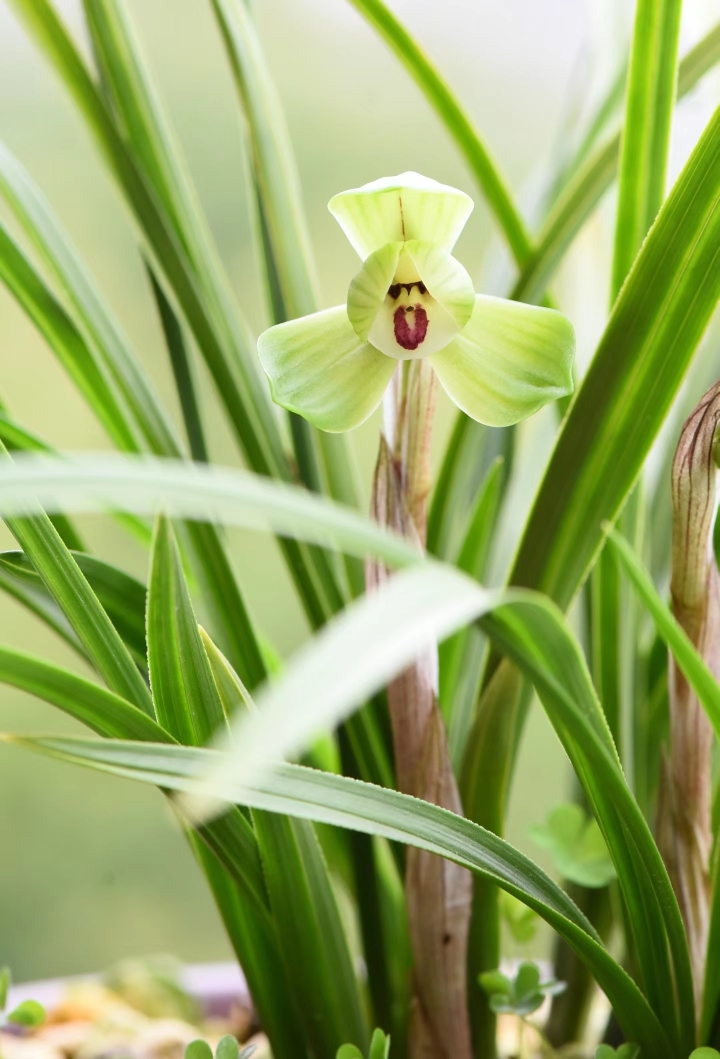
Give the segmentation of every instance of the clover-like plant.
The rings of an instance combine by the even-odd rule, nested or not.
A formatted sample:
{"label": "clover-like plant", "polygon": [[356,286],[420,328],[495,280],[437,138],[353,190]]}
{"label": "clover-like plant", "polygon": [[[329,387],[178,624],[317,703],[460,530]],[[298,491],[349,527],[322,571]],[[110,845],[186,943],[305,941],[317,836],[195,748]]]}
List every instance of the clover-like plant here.
{"label": "clover-like plant", "polygon": [[[224,1035],[215,1047],[214,1059],[250,1059],[255,1050],[255,1045],[250,1045],[241,1051],[237,1039],[231,1035]],[[184,1059],[213,1059],[213,1051],[209,1043],[201,1037],[187,1044],[184,1053]]]}
{"label": "clover-like plant", "polygon": [[513,978],[497,970],[482,973],[479,977],[480,985],[489,998],[490,1007],[497,1013],[515,1014],[523,1019],[538,1010],[547,998],[557,995],[565,990],[566,983],[552,979],[542,982],[539,966],[533,962],[522,962]]}
{"label": "clover-like plant", "polygon": [[[597,1049],[595,1055],[595,1059],[640,1059],[640,1050],[637,1045],[630,1043],[624,1043],[616,1049],[607,1044],[601,1044]],[[710,1059],[710,1055],[704,1056],[693,1053],[696,1059]],[[712,1050],[707,1049],[702,1050],[710,1053]]]}
{"label": "clover-like plant", "polygon": [[45,1020],[45,1011],[42,1005],[37,1001],[30,999],[23,1001],[8,1012],[6,1010],[10,987],[12,982],[12,977],[9,967],[0,968],[0,1029],[7,1025],[14,1025],[24,1027],[29,1029],[38,1027]]}
{"label": "clover-like plant", "polygon": [[346,304],[274,326],[260,336],[258,350],[276,402],[327,431],[346,431],[362,423],[377,407],[400,361],[427,358],[449,397],[471,418],[492,426],[507,426],[525,418],[548,402],[572,393],[573,329],[566,317],[556,311],[476,294],[468,272],[450,253],[474,206],[469,195],[411,171],[395,177],[384,178],[334,196],[328,206],[364,263],[350,283]]}
{"label": "clover-like plant", "polygon": [[[373,1033],[367,1055],[367,1059],[389,1059],[390,1051],[390,1036],[380,1029],[376,1028]],[[366,1059],[362,1052],[356,1045],[350,1044],[346,1044],[341,1046],[338,1050],[336,1059]]]}

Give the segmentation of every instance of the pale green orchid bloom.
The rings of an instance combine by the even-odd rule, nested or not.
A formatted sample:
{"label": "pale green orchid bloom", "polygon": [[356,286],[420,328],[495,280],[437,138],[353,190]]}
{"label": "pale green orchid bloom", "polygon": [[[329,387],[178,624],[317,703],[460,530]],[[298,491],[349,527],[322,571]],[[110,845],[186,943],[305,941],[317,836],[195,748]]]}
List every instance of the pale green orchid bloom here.
{"label": "pale green orchid bloom", "polygon": [[571,368],[575,345],[572,324],[557,311],[476,294],[467,270],[450,254],[474,205],[465,193],[409,171],[397,177],[381,179],[335,196],[328,206],[364,263],[350,285],[346,304],[275,326],[261,334],[257,347],[276,402],[326,431],[345,431],[361,424],[378,406],[399,361],[426,356],[450,399],[473,419],[491,426],[509,426],[573,390]]}

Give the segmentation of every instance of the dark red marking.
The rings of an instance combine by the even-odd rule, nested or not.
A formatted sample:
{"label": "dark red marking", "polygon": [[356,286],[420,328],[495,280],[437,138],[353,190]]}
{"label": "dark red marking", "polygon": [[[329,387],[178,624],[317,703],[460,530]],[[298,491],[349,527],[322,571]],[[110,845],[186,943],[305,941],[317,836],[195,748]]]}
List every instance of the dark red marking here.
{"label": "dark red marking", "polygon": [[[394,323],[394,332],[397,343],[404,349],[412,351],[417,349],[426,337],[429,322],[425,309],[419,304],[414,306],[400,307],[396,310],[393,317]],[[412,321],[409,323],[409,318],[412,313]]]}
{"label": "dark red marking", "polygon": [[426,293],[427,289],[423,281],[419,281],[411,283],[396,283],[391,285],[388,290],[389,295],[394,301],[398,298],[403,289],[409,294],[414,287],[417,287],[419,292],[421,295]]}

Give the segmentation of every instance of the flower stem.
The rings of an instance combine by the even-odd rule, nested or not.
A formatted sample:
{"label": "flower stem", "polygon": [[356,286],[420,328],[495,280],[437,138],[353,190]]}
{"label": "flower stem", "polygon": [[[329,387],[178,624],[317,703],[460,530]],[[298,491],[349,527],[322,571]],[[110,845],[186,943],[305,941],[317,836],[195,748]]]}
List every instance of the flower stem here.
{"label": "flower stem", "polygon": [[[410,1024],[409,1059],[472,1059],[467,1003],[466,964],[472,893],[472,878],[467,871],[424,851],[408,849],[405,886],[414,963],[414,985]],[[430,365],[424,359],[402,362],[385,399],[385,433],[381,440],[374,481],[372,511],[377,521],[424,545],[426,537],[428,504],[431,484],[430,452],[437,383]],[[459,813],[463,812],[451,764],[445,727],[437,702],[437,644],[418,644],[418,659],[388,685],[398,789]],[[369,590],[387,578],[387,570],[368,563],[367,582]]]}

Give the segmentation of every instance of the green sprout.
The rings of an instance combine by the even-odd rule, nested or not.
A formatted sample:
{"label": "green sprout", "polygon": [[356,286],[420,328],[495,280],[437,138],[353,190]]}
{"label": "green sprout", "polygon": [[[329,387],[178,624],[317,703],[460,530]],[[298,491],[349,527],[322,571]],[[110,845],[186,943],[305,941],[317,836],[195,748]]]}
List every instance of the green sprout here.
{"label": "green sprout", "polygon": [[[224,1035],[218,1043],[215,1050],[215,1059],[249,1059],[255,1050],[255,1046],[251,1045],[241,1051],[236,1038],[230,1035]],[[203,1039],[195,1039],[185,1047],[184,1059],[213,1059],[213,1051],[209,1044]]]}
{"label": "green sprout", "polygon": [[[368,1054],[367,1059],[388,1059],[390,1048],[390,1036],[386,1034],[380,1029],[376,1028],[373,1033]],[[336,1059],[366,1059],[366,1058],[358,1047],[352,1044],[344,1044],[337,1051]]]}
{"label": "green sprout", "polygon": [[461,410],[477,421],[492,426],[508,426],[528,417],[548,402],[570,394],[574,390],[571,370],[575,344],[573,328],[565,316],[553,310],[475,294],[469,274],[450,253],[473,208],[473,201],[462,192],[410,171],[337,194],[328,205],[364,264],[350,284],[346,304],[271,327],[259,337],[258,352],[276,402],[329,432],[346,431],[361,424],[378,406],[399,361],[427,358],[445,391]]}
{"label": "green sprout", "polygon": [[[630,1043],[625,1043],[615,1049],[606,1044],[601,1044],[598,1048],[595,1054],[595,1059],[639,1059],[640,1054],[640,1050],[637,1045]],[[699,1059],[710,1059],[710,1055],[706,1056],[699,1056]],[[697,1057],[697,1053],[692,1054]]]}
{"label": "green sprout", "polygon": [[573,803],[559,805],[551,811],[546,821],[531,828],[530,833],[534,841],[551,854],[555,867],[561,876],[579,885],[591,888],[603,887],[616,878],[616,871],[608,852],[604,837],[596,821],[587,815],[580,805]]}
{"label": "green sprout", "polygon": [[30,1028],[36,1028],[45,1020],[45,1011],[42,1005],[33,1000],[27,1000],[22,1002],[10,1011],[6,1012],[9,991],[12,981],[11,973],[8,967],[0,968],[0,1029],[9,1024]]}
{"label": "green sprout", "polygon": [[507,976],[498,970],[486,972],[479,976],[479,982],[483,990],[488,996],[491,1009],[497,1013],[511,1013],[523,1018],[538,1010],[547,997],[551,997],[564,991],[566,983],[552,979],[542,984],[540,970],[536,963],[523,962],[519,967],[514,979]]}

